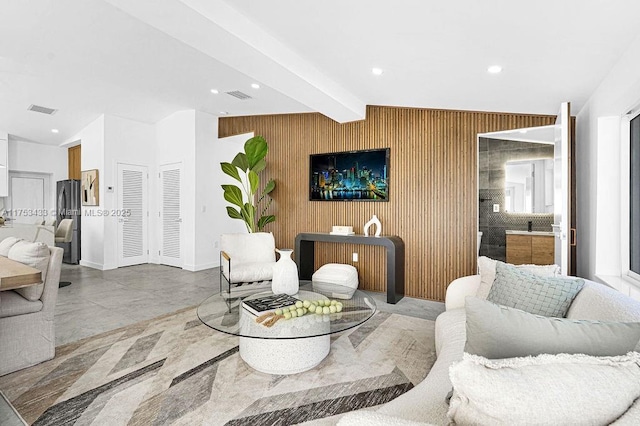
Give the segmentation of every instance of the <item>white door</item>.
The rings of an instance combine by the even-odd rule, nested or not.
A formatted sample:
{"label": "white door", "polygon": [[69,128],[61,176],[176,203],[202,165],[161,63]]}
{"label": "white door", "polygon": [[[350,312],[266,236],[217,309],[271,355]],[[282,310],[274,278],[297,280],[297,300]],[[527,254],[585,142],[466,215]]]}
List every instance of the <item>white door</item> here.
{"label": "white door", "polygon": [[148,247],[147,234],[148,212],[147,192],[148,182],[148,172],[146,166],[141,166],[118,163],[118,212],[118,245],[119,257],[118,266],[127,266],[148,263]]}
{"label": "white door", "polygon": [[181,232],[182,223],[181,214],[181,163],[167,164],[160,167],[161,209],[160,213],[161,225],[161,238],[160,263],[171,266],[182,267]]}
{"label": "white door", "polygon": [[571,162],[570,153],[571,134],[570,115],[570,104],[567,102],[561,104],[560,110],[555,125],[554,166],[554,220],[553,229],[555,236],[555,263],[561,266],[561,273],[566,276],[571,269],[569,251],[570,238],[569,234],[570,222],[571,218],[570,213],[571,199],[570,182],[570,166]]}
{"label": "white door", "polygon": [[9,202],[7,208],[10,212],[9,215],[13,219],[15,223],[36,224],[40,224],[47,219],[52,212],[49,203],[50,180],[49,175],[45,174],[28,173],[10,172],[9,178],[10,182],[9,187]]}

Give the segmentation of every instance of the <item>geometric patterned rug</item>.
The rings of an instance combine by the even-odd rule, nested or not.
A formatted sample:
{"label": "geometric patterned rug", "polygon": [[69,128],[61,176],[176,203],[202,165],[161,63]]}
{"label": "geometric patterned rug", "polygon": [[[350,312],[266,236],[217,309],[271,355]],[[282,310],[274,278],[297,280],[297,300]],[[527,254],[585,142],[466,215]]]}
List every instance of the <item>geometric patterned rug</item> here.
{"label": "geometric patterned rug", "polygon": [[345,412],[385,403],[407,391],[424,378],[435,361],[434,322],[409,316],[379,312],[360,327],[332,336],[330,354],[320,365],[303,373],[285,376],[269,375],[250,369],[239,356],[238,338],[215,331],[201,324],[194,307],[98,335],[56,348],[56,356],[53,360],[1,377],[0,389],[29,425],[255,425],[332,424]]}

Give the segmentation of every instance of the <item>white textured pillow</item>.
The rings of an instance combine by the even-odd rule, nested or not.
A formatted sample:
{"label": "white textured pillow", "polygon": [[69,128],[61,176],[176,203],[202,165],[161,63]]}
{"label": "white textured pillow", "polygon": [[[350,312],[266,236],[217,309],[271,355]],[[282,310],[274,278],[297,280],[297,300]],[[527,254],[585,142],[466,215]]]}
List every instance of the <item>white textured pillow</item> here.
{"label": "white textured pillow", "polygon": [[22,239],[14,237],[8,237],[6,238],[0,242],[0,256],[7,257],[10,250],[17,242],[22,241]]}
{"label": "white textured pillow", "polygon": [[[496,265],[498,261],[484,256],[479,257],[477,262],[481,281],[476,294],[476,297],[486,300],[489,294],[496,276]],[[553,264],[555,265],[512,265],[518,268],[521,268],[534,274],[545,277],[552,277],[560,275],[560,266]]]}
{"label": "white textured pillow", "polygon": [[640,353],[632,352],[626,355],[614,357],[597,357],[564,354],[494,360],[464,353],[463,360],[450,366],[450,377],[454,390],[447,416],[457,424],[494,425],[532,424],[541,425],[583,425],[610,424],[626,412],[640,395]]}
{"label": "white textured pillow", "polygon": [[42,295],[44,288],[44,281],[46,280],[46,276],[50,255],[50,251],[48,246],[41,242],[34,242],[20,241],[13,245],[9,251],[8,256],[9,259],[25,264],[41,271],[42,280],[43,284],[35,285],[14,290],[30,301],[39,300]]}

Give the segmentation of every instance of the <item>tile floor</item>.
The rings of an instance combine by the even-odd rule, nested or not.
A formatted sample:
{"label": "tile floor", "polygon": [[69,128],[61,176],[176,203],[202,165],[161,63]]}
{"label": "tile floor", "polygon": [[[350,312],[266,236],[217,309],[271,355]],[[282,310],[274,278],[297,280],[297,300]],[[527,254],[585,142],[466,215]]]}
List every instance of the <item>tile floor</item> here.
{"label": "tile floor", "polygon": [[[147,264],[102,271],[80,266],[63,264],[61,281],[71,281],[72,285],[59,289],[55,316],[56,338],[56,346],[72,342],[100,333],[176,311],[182,308],[197,305],[219,289],[219,274],[217,268],[194,273],[163,265]],[[387,304],[383,293],[370,293],[374,298],[380,310],[395,313],[399,313],[433,320],[440,313],[444,311],[444,303],[404,297],[397,305]]]}

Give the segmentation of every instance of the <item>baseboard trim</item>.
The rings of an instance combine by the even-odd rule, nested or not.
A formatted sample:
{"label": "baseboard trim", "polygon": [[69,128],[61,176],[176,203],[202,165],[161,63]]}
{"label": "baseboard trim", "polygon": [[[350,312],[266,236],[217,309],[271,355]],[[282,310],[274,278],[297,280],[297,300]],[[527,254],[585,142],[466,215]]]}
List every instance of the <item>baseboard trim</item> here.
{"label": "baseboard trim", "polygon": [[[192,264],[187,264],[183,265],[182,269],[193,272],[197,272],[203,270],[215,268],[219,266],[219,262],[212,262],[210,263],[194,265]],[[82,266],[91,267],[89,268],[100,270],[110,270],[117,269],[119,266],[111,265],[106,265],[82,260],[78,263]],[[150,261],[149,260],[148,264],[159,264],[161,263]]]}
{"label": "baseboard trim", "polygon": [[79,264],[82,266],[85,266],[91,268],[100,270],[104,270],[104,265],[102,264],[92,262],[84,260],[80,260]]}
{"label": "baseboard trim", "polygon": [[194,265],[192,264],[184,264],[182,269],[187,270],[192,272],[196,272],[208,269],[211,269],[219,266],[218,262],[210,262],[212,263]]}

